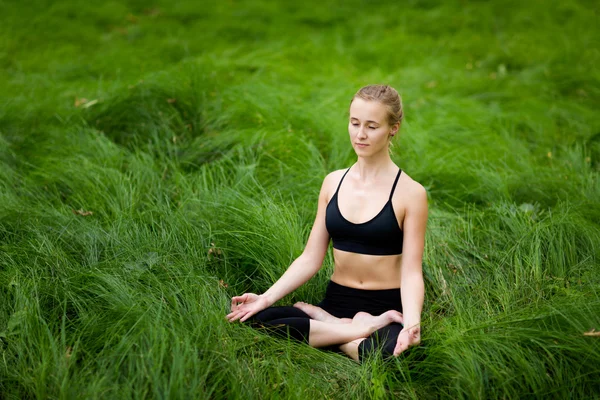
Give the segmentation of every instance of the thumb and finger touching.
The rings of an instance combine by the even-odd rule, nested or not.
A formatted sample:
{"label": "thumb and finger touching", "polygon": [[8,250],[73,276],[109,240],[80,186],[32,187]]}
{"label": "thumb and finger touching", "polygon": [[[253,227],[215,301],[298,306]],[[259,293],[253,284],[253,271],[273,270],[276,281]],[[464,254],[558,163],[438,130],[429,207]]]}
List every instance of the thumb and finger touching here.
{"label": "thumb and finger touching", "polygon": [[401,332],[398,338],[396,346],[393,353],[395,357],[401,353],[406,350],[410,347],[416,345],[420,343],[420,329],[406,329]]}
{"label": "thumb and finger touching", "polygon": [[246,292],[246,294],[239,296],[234,296],[232,299],[232,305],[236,305],[239,303],[243,303],[247,301],[248,299],[248,295]]}
{"label": "thumb and finger touching", "polygon": [[246,321],[260,310],[265,308],[264,302],[257,301],[260,297],[250,293],[246,293],[241,296],[236,296],[232,298],[231,313],[227,315],[227,319],[231,322],[235,321],[239,319],[241,323],[242,322]]}

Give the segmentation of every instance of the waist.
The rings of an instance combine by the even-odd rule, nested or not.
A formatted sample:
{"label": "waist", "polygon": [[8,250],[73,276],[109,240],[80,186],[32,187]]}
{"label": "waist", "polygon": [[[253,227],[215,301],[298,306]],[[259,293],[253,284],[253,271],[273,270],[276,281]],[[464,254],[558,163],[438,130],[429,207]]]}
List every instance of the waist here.
{"label": "waist", "polygon": [[334,269],[331,280],[338,284],[348,287],[365,290],[398,289],[401,285],[401,255],[389,256],[378,256],[359,254],[333,249],[334,261]]}

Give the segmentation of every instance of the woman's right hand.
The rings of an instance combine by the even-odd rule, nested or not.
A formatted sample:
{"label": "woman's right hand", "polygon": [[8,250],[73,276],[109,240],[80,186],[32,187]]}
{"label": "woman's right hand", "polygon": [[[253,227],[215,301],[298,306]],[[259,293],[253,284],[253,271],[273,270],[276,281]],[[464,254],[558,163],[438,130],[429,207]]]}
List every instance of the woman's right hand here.
{"label": "woman's right hand", "polygon": [[241,296],[236,296],[232,298],[231,309],[231,313],[226,316],[230,323],[239,319],[241,323],[245,321],[250,317],[266,308],[270,305],[266,297],[252,293],[246,293]]}

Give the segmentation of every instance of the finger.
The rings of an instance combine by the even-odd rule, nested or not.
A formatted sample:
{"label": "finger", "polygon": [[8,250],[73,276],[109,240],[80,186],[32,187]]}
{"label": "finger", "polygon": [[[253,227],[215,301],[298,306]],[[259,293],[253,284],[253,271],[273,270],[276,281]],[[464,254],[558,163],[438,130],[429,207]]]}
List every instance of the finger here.
{"label": "finger", "polygon": [[398,356],[400,354],[408,348],[408,345],[403,341],[399,341],[397,344],[393,354],[394,356]]}
{"label": "finger", "polygon": [[230,314],[231,315],[230,322],[231,322],[235,321],[239,319],[241,323],[245,321],[253,315],[255,314],[255,310],[249,310],[245,307],[241,308]]}
{"label": "finger", "polygon": [[410,345],[413,346],[413,345],[417,345],[419,344],[421,339],[419,334],[411,337]]}
{"label": "finger", "polygon": [[237,312],[233,312],[229,314],[225,317],[227,318],[229,322],[233,322],[235,319],[236,314],[237,316]]}
{"label": "finger", "polygon": [[246,293],[242,294],[244,295],[238,296],[234,296],[231,300],[237,303],[243,303],[247,301],[248,299],[248,294]]}
{"label": "finger", "polygon": [[393,356],[398,356],[401,352],[401,344],[399,343],[397,343],[395,347],[393,352]]}
{"label": "finger", "polygon": [[226,318],[229,319],[233,318],[239,311],[237,310],[235,310],[226,315]]}
{"label": "finger", "polygon": [[239,297],[235,296],[231,299],[231,309],[232,311],[237,308],[237,302],[238,304],[237,298]]}
{"label": "finger", "polygon": [[[393,351],[393,355],[396,356],[400,353],[401,349],[400,351],[402,340],[401,336],[399,336],[397,339],[396,344]],[[401,331],[400,335],[402,334],[402,332]]]}
{"label": "finger", "polygon": [[239,304],[237,303],[242,303],[246,301],[247,298],[247,294],[245,294],[241,296],[234,296],[232,299],[232,306],[235,305]]}
{"label": "finger", "polygon": [[232,322],[237,320],[241,320],[239,321],[242,322],[241,318],[245,316],[247,312],[245,311],[240,311],[235,314],[236,315],[232,318]]}
{"label": "finger", "polygon": [[227,317],[231,323],[239,319],[244,313],[243,311],[238,310],[229,314]]}
{"label": "finger", "polygon": [[240,320],[240,322],[244,322],[254,315],[255,313],[254,311],[251,311],[247,312],[245,316],[243,316]]}
{"label": "finger", "polygon": [[408,336],[408,342],[411,344],[409,345],[414,345],[419,344],[421,339],[421,335],[419,330],[416,329],[411,331],[410,332]]}
{"label": "finger", "polygon": [[396,347],[394,351],[394,355],[397,356],[408,348],[410,344],[410,338],[407,331],[403,330],[400,334],[397,341]]}

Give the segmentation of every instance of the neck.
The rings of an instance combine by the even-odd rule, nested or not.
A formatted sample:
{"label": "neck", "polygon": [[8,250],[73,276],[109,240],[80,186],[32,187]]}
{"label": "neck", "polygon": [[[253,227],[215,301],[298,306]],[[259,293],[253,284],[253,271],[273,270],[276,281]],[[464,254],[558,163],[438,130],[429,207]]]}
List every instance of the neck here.
{"label": "neck", "polygon": [[359,181],[366,182],[372,182],[378,180],[382,175],[386,175],[397,169],[388,152],[387,151],[379,155],[374,155],[370,157],[358,157],[355,168],[355,173],[357,173]]}

